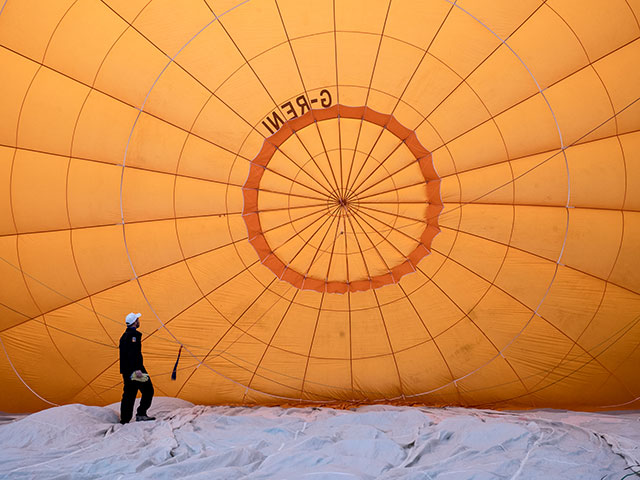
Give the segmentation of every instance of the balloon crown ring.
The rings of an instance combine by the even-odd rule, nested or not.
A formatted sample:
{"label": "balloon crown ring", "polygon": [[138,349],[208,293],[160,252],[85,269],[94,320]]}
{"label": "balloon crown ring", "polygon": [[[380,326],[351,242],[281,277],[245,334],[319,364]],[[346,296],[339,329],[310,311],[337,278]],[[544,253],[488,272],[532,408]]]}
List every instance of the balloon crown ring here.
{"label": "balloon crown ring", "polygon": [[[310,110],[298,117],[288,121],[277,131],[265,140],[260,151],[252,161],[247,179],[243,187],[244,206],[243,213],[249,240],[263,264],[279,278],[300,289],[331,293],[343,293],[369,290],[396,283],[405,275],[416,271],[419,262],[430,253],[432,241],[439,232],[438,217],[443,208],[440,196],[440,179],[434,168],[431,154],[419,141],[415,132],[403,126],[391,115],[383,114],[366,107],[350,107],[338,104],[324,109]],[[401,261],[397,261],[398,255],[387,261],[377,252],[385,267],[383,271],[372,274],[367,267],[367,274],[357,278],[350,277],[348,264],[344,278],[322,278],[309,272],[303,273],[293,265],[299,253],[283,255],[279,246],[273,246],[268,238],[271,231],[279,228],[263,229],[261,218],[267,211],[259,200],[260,194],[274,194],[269,189],[261,188],[261,182],[267,172],[274,173],[271,163],[286,141],[314,123],[328,121],[334,119],[352,119],[378,126],[395,136],[400,144],[408,149],[409,163],[418,166],[422,177],[418,183],[424,186],[424,218],[419,221],[425,225],[420,235],[415,238],[411,250],[399,252]],[[367,232],[374,230],[367,218],[371,213],[361,212],[367,198],[359,193],[357,186],[341,187],[336,180],[332,189],[328,189],[324,199],[324,213],[327,218],[340,218],[344,227],[339,227],[340,219],[335,225],[334,245],[356,221],[360,225],[359,229],[352,228],[352,243],[357,243],[359,248],[365,240],[360,241],[356,236],[365,237],[373,249],[377,249]],[[306,208],[292,206],[289,199],[287,207],[280,209]],[[374,171],[383,167],[384,160],[379,162]],[[401,230],[390,225],[388,231],[394,229],[406,236]],[[334,258],[335,244],[329,255]],[[319,257],[315,250],[312,262]],[[302,241],[303,247],[307,245],[307,241]],[[370,208],[370,211],[384,212]]]}

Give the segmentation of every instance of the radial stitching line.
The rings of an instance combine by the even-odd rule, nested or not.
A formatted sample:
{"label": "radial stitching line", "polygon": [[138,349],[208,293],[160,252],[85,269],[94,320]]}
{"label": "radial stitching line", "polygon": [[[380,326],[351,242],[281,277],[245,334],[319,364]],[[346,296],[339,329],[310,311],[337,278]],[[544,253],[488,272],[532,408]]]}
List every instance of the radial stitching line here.
{"label": "radial stitching line", "polygon": [[639,30],[640,30],[640,22],[638,18],[635,13],[634,9],[630,5],[628,0],[624,0],[628,8],[635,20]]}
{"label": "radial stitching line", "polygon": [[[347,289],[347,301],[349,333],[349,362],[350,380],[351,394],[353,399],[355,391],[354,383],[353,364],[353,333],[352,322],[351,299],[351,292]],[[346,221],[344,228],[346,232]],[[346,233],[345,236],[346,239]]]}
{"label": "radial stitching line", "polygon": [[[327,237],[333,226],[333,222],[339,217],[332,215],[331,218],[331,222],[325,232],[322,239],[311,260],[304,275],[305,280],[308,276],[311,271],[311,269],[316,260]],[[321,252],[325,253],[324,251]],[[324,296],[324,291],[323,294]]]}
{"label": "radial stitching line", "polygon": [[[400,148],[406,144],[402,141],[388,153],[382,161],[379,161],[377,166],[370,172],[367,177],[355,186],[355,183],[363,169],[362,167],[354,179],[352,185],[351,190],[355,192],[359,190],[373,175],[379,168],[383,166],[386,161]],[[378,138],[382,138],[381,137],[385,130],[384,126]],[[367,159],[369,158],[374,148],[372,148]],[[416,162],[412,162],[412,165],[414,165],[418,162],[416,158]],[[376,185],[382,182],[382,180],[376,183]],[[362,190],[366,191],[367,189]],[[362,164],[364,165],[366,162]]]}
{"label": "radial stitching line", "polygon": [[[373,291],[376,302],[385,331],[390,350],[394,363],[400,386],[401,397],[404,399],[405,397],[403,390],[403,385],[396,357],[391,342],[386,324],[375,288]],[[378,253],[383,262],[389,271],[390,270],[384,259],[375,245],[374,248]],[[363,230],[363,232],[368,240],[373,246],[373,243],[370,238],[368,234]],[[354,211],[354,221],[359,224],[358,220],[355,218],[356,216],[361,217]],[[380,232],[375,231],[380,235]],[[385,237],[385,240],[389,241]],[[366,220],[362,219],[367,223]],[[359,225],[361,229],[363,228]]]}
{"label": "radial stitching line", "polygon": [[[387,128],[384,126],[377,126],[381,129],[376,139],[369,150],[369,153],[365,155],[355,177],[351,181],[350,176],[348,178],[347,189],[352,191],[356,188],[353,186],[360,175],[364,169],[369,160],[372,156],[373,151]],[[364,118],[362,118],[360,123],[358,135],[356,143],[354,149],[352,160],[352,165],[355,164],[355,157],[357,152],[362,152],[358,148],[358,144],[361,134],[362,128],[364,124]],[[398,146],[402,145],[403,142],[401,141]],[[380,161],[378,164],[380,165]]]}
{"label": "radial stitching line", "polygon": [[379,33],[380,38],[377,49],[376,55],[372,69],[369,85],[367,89],[367,95],[364,102],[365,106],[368,105],[368,101],[371,89],[377,66],[379,55],[384,37],[384,32],[385,32],[392,1],[394,0],[389,0],[386,13],[381,32]]}
{"label": "radial stitching line", "polygon": [[[344,254],[345,260],[346,282],[348,284],[350,283],[349,258],[348,239],[347,241],[348,236],[347,231],[348,233],[346,222],[346,214],[342,218],[342,227],[344,242],[345,256]],[[349,304],[350,302],[350,295],[349,297]]]}
{"label": "radial stitching line", "polygon": [[[453,4],[449,8],[443,20],[440,24],[434,35],[424,50],[424,52],[416,67],[411,75],[399,97],[397,97],[397,101],[394,107],[391,112],[392,116],[395,111],[402,100],[402,99],[418,70],[422,64],[435,40],[443,27],[452,11],[455,4],[458,0],[454,0]],[[486,59],[477,65],[474,69],[476,69],[486,61]],[[454,89],[444,98],[448,98],[455,89]],[[492,52],[489,56],[490,56],[494,53]],[[429,116],[430,115],[426,115],[425,118]]]}
{"label": "radial stitching line", "polygon": [[391,342],[389,333],[382,309],[380,305],[378,296],[376,291],[374,288],[373,292],[384,329],[385,334],[393,361],[398,379],[399,385],[400,395],[403,400],[405,399],[404,388],[402,378],[397,360],[396,353]]}
{"label": "radial stitching line", "polygon": [[[582,139],[594,132],[639,101],[640,97],[638,98],[602,122],[572,143],[566,146],[564,150],[558,149],[549,150],[545,152],[540,152],[533,155],[555,152],[551,155],[517,176],[511,181],[502,184],[468,202],[460,202],[461,205],[471,204],[481,199],[523,177],[527,174],[543,165],[570,148],[576,146],[580,146],[617,137],[617,135],[609,136],[582,143],[578,143]],[[493,164],[453,173],[440,178],[458,177],[462,174],[484,168],[490,168],[494,166],[527,158],[528,157],[518,157]],[[392,190],[388,190],[365,196],[359,198],[366,198],[390,192]],[[402,188],[408,188],[420,185],[424,182],[419,182],[399,187]],[[396,174],[403,170],[412,166],[412,162],[399,170],[395,171],[392,175]],[[640,132],[640,129],[634,131],[624,133],[622,136]],[[599,208],[597,207],[587,207],[582,206],[577,208]],[[545,207],[545,205],[531,205],[534,206]],[[491,204],[483,202],[482,205]],[[456,202],[446,202],[450,204]],[[559,205],[552,205],[556,207]]]}
{"label": "radial stitching line", "polygon": [[[433,343],[444,363],[446,367],[449,372],[452,382],[456,379],[449,364],[441,349],[436,340],[436,338],[431,333],[418,310],[409,296],[402,285],[398,282],[398,286],[403,293],[406,299],[412,307],[421,324],[422,324],[430,339]],[[454,386],[457,394],[459,403],[462,405],[462,398],[459,386],[454,381]],[[435,284],[431,278],[427,277],[429,281]],[[456,324],[461,321],[463,317],[457,321]],[[424,276],[424,272],[420,271],[422,272]]]}
{"label": "radial stitching line", "polygon": [[[318,227],[307,241],[303,244],[295,255],[289,259],[287,264],[285,266],[285,272],[289,267],[289,266],[301,252],[316,235],[324,226],[329,219],[336,217],[330,214],[330,218],[325,219],[323,223]],[[304,228],[298,232],[294,236],[290,238],[285,242],[281,244],[273,249],[273,254],[279,248],[283,246],[301,233],[308,228],[314,223],[315,223],[321,219],[318,219],[311,224]],[[328,232],[333,223],[333,219],[327,230]],[[322,212],[323,214],[326,212]]]}
{"label": "radial stitching line", "polygon": [[312,336],[309,344],[309,348],[308,353],[306,357],[305,368],[302,380],[300,391],[300,399],[301,401],[304,393],[304,387],[306,379],[312,351],[320,317],[322,311],[322,307],[326,293],[327,292],[322,292],[319,304],[317,311],[316,319]]}
{"label": "radial stitching line", "polygon": [[[351,377],[351,384],[352,392],[354,392],[353,365],[352,326],[351,296],[350,290],[347,290],[348,299],[349,331],[349,354]],[[349,225],[351,226],[356,244],[360,253],[370,285],[371,285],[371,273],[368,266],[354,226],[350,216],[345,216],[349,221]],[[345,240],[347,235],[346,222],[345,220]],[[366,394],[360,390],[359,393],[366,398]],[[376,295],[376,301],[379,307],[379,302]],[[400,380],[401,391],[402,393],[402,383]],[[344,258],[348,258],[346,254]]]}
{"label": "radial stitching line", "polygon": [[27,318],[30,316],[15,309],[4,303],[0,302],[0,306],[4,307],[9,310],[17,314],[26,318]]}
{"label": "radial stitching line", "polygon": [[271,190],[263,188],[246,188],[246,190],[252,190],[263,191],[269,193],[284,195],[288,197],[291,196],[308,199],[313,200],[323,201],[324,199],[320,197],[315,197],[306,195],[290,193],[288,192],[280,192],[275,190]]}
{"label": "radial stitching line", "polygon": [[[299,236],[299,233],[302,233],[313,225],[320,221],[324,217],[320,217],[303,228],[301,230],[273,249],[272,253],[265,258],[275,254],[276,250],[284,246],[290,242],[290,241]],[[316,233],[320,230],[329,219],[330,218],[325,218],[325,219],[312,235],[310,239],[314,237]],[[292,262],[300,251],[307,245],[304,242],[303,245],[296,255],[289,261]],[[324,208],[322,212],[314,212],[314,214],[325,214],[324,210],[329,210]],[[287,222],[286,225],[288,225],[293,222]],[[261,262],[264,263],[264,261]]]}
{"label": "radial stitching line", "polygon": [[[598,206],[583,206],[573,205],[569,208],[573,210],[582,211],[580,210],[590,211],[613,212],[617,212],[640,213],[640,209],[628,209]],[[448,201],[444,204],[467,206],[465,205],[484,206],[511,207],[510,203],[492,202],[487,201],[477,202],[473,201],[469,202],[460,202]],[[559,209],[564,207],[558,204],[542,204],[526,203],[519,203],[515,206],[521,207]],[[360,202],[365,205],[375,204],[383,204],[396,203],[394,202],[383,201],[379,202],[369,201],[370,202]],[[421,202],[396,202],[398,203],[413,204],[417,204]]]}
{"label": "radial stitching line", "polygon": [[[122,222],[117,223],[99,224],[84,226],[36,231],[27,231],[0,235],[0,238],[15,237],[23,237],[31,235],[36,235],[48,233],[76,232],[77,231],[120,226]],[[173,217],[158,218],[142,220],[134,220],[126,223],[129,225],[136,225],[159,222],[159,223],[177,220],[186,220],[199,218],[220,217],[232,217],[238,215],[242,215],[241,211],[237,212],[228,212],[192,215],[185,215]],[[308,208],[317,208],[314,204],[307,206],[303,206],[291,207],[291,209]],[[268,212],[279,210],[277,209],[265,210]]]}
{"label": "radial stitching line", "polygon": [[[371,285],[371,272],[365,258],[364,251],[361,246],[360,242],[358,238],[358,235],[355,229],[351,216],[345,217],[348,218],[350,227],[353,232],[354,238],[363,262],[367,276]],[[358,222],[358,225],[364,234],[365,233],[361,226],[360,226]]]}
{"label": "radial stitching line", "polygon": [[[405,259],[408,260],[407,256],[394,244],[388,239],[389,235],[384,236],[365,219],[359,214],[360,212],[354,212],[354,216],[358,217],[365,223],[376,233],[377,233]],[[396,231],[400,233],[412,241],[417,243],[417,240],[396,227],[392,226],[381,220],[365,212],[361,212],[362,214],[367,216],[376,221],[386,226],[391,230]]]}
{"label": "radial stitching line", "polygon": [[[212,183],[227,185],[241,188],[242,185],[228,182],[224,182],[220,180],[181,173],[171,172],[133,165],[129,165],[127,168],[140,171],[159,174],[166,175]],[[0,147],[51,156],[68,158],[68,155],[20,146],[8,145],[0,142]],[[103,160],[95,159],[86,157],[76,156],[72,156],[72,160],[77,160],[115,167],[122,165]],[[249,162],[252,160],[238,154],[234,154],[238,157]],[[204,141],[221,149],[223,148],[213,143],[201,138]],[[185,132],[189,135],[199,138],[198,136],[190,132]],[[146,112],[143,113],[150,115]]]}
{"label": "radial stitching line", "polygon": [[[387,22],[391,6],[393,0],[389,0],[382,29],[379,35],[379,40],[374,61],[372,68],[369,84],[364,104],[365,108],[367,108],[369,96],[371,91],[372,84],[376,69],[380,51],[383,40]],[[355,160],[355,153],[358,149],[358,143],[364,122],[364,118],[362,118],[360,124],[356,143],[354,147],[354,154],[352,158],[352,166]],[[381,131],[372,148],[369,154],[370,155],[382,134],[384,130],[383,126]],[[350,181],[350,172],[347,181],[347,189],[349,189]],[[363,168],[367,161],[368,156],[363,159],[363,164],[361,168]],[[336,72],[337,70],[337,55],[336,57]],[[360,171],[356,177],[359,175]],[[335,17],[334,22],[335,24]]]}
{"label": "radial stitching line", "polygon": [[[457,229],[444,225],[439,225],[439,227],[456,232],[461,233],[497,244],[532,256],[550,263],[555,263],[555,261],[542,255],[517,247],[513,245],[504,243],[489,237],[482,236],[467,230]],[[566,268],[587,276],[614,286],[620,289],[636,295],[640,295],[640,292],[637,292],[621,285],[607,280],[585,271],[569,265],[562,265]]]}
{"label": "radial stitching line", "polygon": [[[324,214],[328,209],[325,205],[325,207],[318,211],[317,210],[308,214],[299,217],[294,220],[286,221],[285,222],[271,227],[267,229],[263,230],[263,233],[268,233],[298,221],[312,216],[313,215]],[[281,246],[287,243],[291,240],[297,236],[298,231],[296,231],[296,235],[289,237],[286,242],[278,246],[274,251]],[[311,222],[311,224],[306,226],[299,231],[301,232],[307,229],[311,225],[320,220],[318,219]],[[310,206],[305,208],[311,208]]]}
{"label": "radial stitching line", "polygon": [[[291,53],[306,97],[309,98],[308,92],[300,68],[285,24],[277,0],[274,0],[285,35],[290,48]],[[327,150],[317,121],[314,121],[321,142],[324,150],[331,173],[336,184],[336,188],[340,188],[339,187]],[[298,137],[297,132],[294,132],[302,145],[308,151],[302,140]],[[320,168],[320,171],[325,179],[328,180]],[[331,186],[329,181],[329,185]]]}
{"label": "radial stitching line", "polygon": [[[294,131],[294,135],[295,137],[306,152],[320,173],[322,177],[327,183],[328,187],[323,185],[316,179],[314,180],[320,185],[328,192],[330,196],[335,197],[335,192],[331,190],[331,181],[327,177],[322,169],[317,162],[314,155],[312,155],[305,144],[300,137],[297,131]],[[304,169],[296,164],[300,170],[308,174]],[[284,144],[277,147],[277,150],[282,151],[281,148]],[[328,160],[328,155],[325,148],[325,154]],[[319,128],[318,133],[319,135]]]}
{"label": "radial stitching line", "polygon": [[329,280],[329,275],[331,270],[331,266],[333,259],[338,233],[339,227],[339,220],[337,224],[336,222],[336,228],[334,236],[334,239],[332,243],[332,247],[328,263],[327,270],[325,278],[325,291],[326,289],[326,284]]}
{"label": "radial stitching line", "polygon": [[[215,345],[214,346],[215,355],[210,356],[209,360],[219,357],[224,358],[224,354],[231,356],[240,360],[247,364],[252,365],[250,362],[229,352],[230,348],[246,335],[250,336],[253,340],[258,340],[262,345],[266,345],[266,343],[248,332],[260,321],[281,301],[287,301],[286,296],[277,296],[277,298],[269,308],[258,317],[255,320],[252,324],[247,327],[241,328],[237,326],[238,319],[234,321],[235,325],[230,322],[229,328],[221,337],[216,344],[219,344],[234,328],[240,331],[239,335],[227,346],[222,351],[215,350]],[[286,375],[279,372],[272,371],[273,373],[277,373],[295,380],[296,377]],[[290,291],[291,287],[290,287],[284,292],[286,293]]]}
{"label": "radial stitching line", "polygon": [[362,218],[358,213],[354,211],[354,215],[352,217],[354,222],[356,222],[367,239],[371,245],[378,255],[379,258],[382,262],[388,274],[391,274],[391,269],[378,249],[376,244],[372,241],[369,235],[365,230],[360,223],[358,219],[359,218],[370,227],[372,228],[372,233],[376,233],[384,239],[380,243],[383,241],[391,242],[379,232],[375,229]]}
{"label": "radial stitching line", "polygon": [[[94,91],[99,93],[122,104],[135,110],[139,111],[139,108],[120,99],[108,93],[91,86],[52,67],[44,64],[33,59],[22,53],[16,51],[4,45],[0,45],[0,47],[32,62],[48,70],[56,73],[83,86],[87,87],[90,91]],[[178,125],[172,123],[167,120],[147,111],[145,114],[181,131],[197,138],[220,149],[244,159],[245,160],[249,161],[251,160],[221,145],[219,145],[191,131],[188,131]],[[243,121],[247,122],[244,118],[240,117]],[[127,25],[132,26],[128,22]],[[235,114],[239,116],[237,113],[233,112]],[[60,155],[58,154],[52,153],[55,155]]]}
{"label": "radial stitching line", "polygon": [[283,154],[286,158],[298,168],[298,170],[306,175],[322,188],[330,196],[335,196],[335,192],[332,191],[330,181],[329,181],[320,167],[317,163],[314,156],[313,156],[299,137],[297,131],[294,131],[294,135],[309,156],[311,160],[327,183],[328,186],[323,185],[322,183],[301,166],[296,163],[291,157],[284,152],[283,148],[286,142],[276,147],[276,150]]}
{"label": "radial stitching line", "polygon": [[[440,175],[441,179],[449,178],[463,174],[497,166],[528,159],[534,156],[548,154],[553,152],[560,153],[560,149],[556,148],[533,153],[528,155],[518,156],[487,165],[473,167],[447,174]],[[619,137],[620,136],[624,137],[625,136],[640,132],[640,130],[632,130],[619,135],[617,134],[599,137],[594,139],[579,143],[574,142],[566,147],[566,149],[573,147],[583,146]],[[608,119],[607,122],[614,118],[617,114]],[[605,124],[606,122],[599,125],[598,129]],[[537,205],[541,207],[546,205]]]}

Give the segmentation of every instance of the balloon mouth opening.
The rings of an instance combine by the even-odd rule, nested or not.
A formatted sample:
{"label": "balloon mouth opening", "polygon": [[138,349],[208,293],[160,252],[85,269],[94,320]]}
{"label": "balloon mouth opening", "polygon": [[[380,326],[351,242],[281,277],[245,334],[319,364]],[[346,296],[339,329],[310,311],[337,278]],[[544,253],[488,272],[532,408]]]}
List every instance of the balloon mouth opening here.
{"label": "balloon mouth opening", "polygon": [[[242,215],[247,229],[248,237],[262,264],[268,268],[279,278],[302,290],[312,290],[324,293],[343,293],[369,290],[396,283],[404,276],[417,270],[419,262],[431,252],[431,242],[440,231],[438,219],[443,207],[440,195],[440,179],[433,165],[431,153],[420,143],[415,132],[400,124],[393,116],[377,112],[367,107],[350,107],[338,104],[328,108],[309,110],[304,114],[286,122],[274,133],[264,141],[261,150],[252,160],[248,176],[243,188],[244,206]],[[369,151],[364,161],[372,163],[371,172],[362,179],[344,182],[335,176],[329,153],[325,147],[326,163],[326,175],[311,156],[302,166],[289,158],[302,172],[310,162],[314,162],[319,173],[327,180],[327,186],[321,191],[322,184],[316,178],[317,188],[307,187],[303,194],[295,189],[297,176],[292,178],[277,171],[274,158],[288,157],[282,146],[291,138],[301,139],[297,133],[314,124],[351,119],[381,127],[380,136],[385,131],[393,135],[397,143],[394,152],[399,148],[404,149],[406,164],[394,171],[383,164],[390,158],[374,159]],[[275,232],[283,226],[267,222],[264,217],[276,211],[287,212],[291,226],[295,224],[294,216],[305,209],[315,208],[320,226],[311,234],[314,229],[289,227],[294,235],[283,243]],[[396,225],[400,221],[406,224],[409,218],[399,212],[402,204],[417,204],[421,210],[421,218],[412,218],[414,224],[420,227],[419,233],[414,227],[411,235]],[[408,187],[397,185],[392,176],[408,169],[415,183],[408,186],[421,193],[418,200],[403,193]],[[279,192],[264,186],[264,178],[285,177],[290,184],[288,191]],[[367,265],[365,250],[374,250],[384,267],[373,273]],[[349,258],[357,259],[359,252],[366,273],[359,276],[349,275]],[[377,174],[393,188],[378,194],[368,181]],[[387,195],[394,196],[394,201],[383,201],[379,204],[394,204],[396,213],[378,209],[378,203],[371,199]],[[329,259],[326,276],[312,271],[313,262],[318,258]],[[370,238],[380,230],[372,225],[375,215],[379,217],[376,221],[386,226],[387,236],[375,241]],[[313,259],[307,270],[295,264],[302,251]],[[329,275],[333,258],[344,264],[341,276]],[[385,259],[378,249],[382,244],[395,252],[392,258]],[[393,234],[398,238],[405,237],[402,249],[396,246],[387,238]],[[273,197],[278,194],[282,195],[282,208],[272,208]],[[300,249],[284,247],[288,242],[301,244]],[[343,169],[343,150],[340,148],[340,168]],[[335,249],[344,238],[343,252]],[[311,179],[312,174],[304,172]]]}

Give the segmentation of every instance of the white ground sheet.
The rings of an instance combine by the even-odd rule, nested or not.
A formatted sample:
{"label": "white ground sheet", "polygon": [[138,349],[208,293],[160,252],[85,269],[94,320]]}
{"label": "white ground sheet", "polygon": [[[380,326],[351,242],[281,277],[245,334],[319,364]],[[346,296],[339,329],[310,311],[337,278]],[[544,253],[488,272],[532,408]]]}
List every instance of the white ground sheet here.
{"label": "white ground sheet", "polygon": [[156,397],[149,413],[159,418],[153,422],[118,423],[118,405],[92,407],[75,404],[52,408],[29,416],[5,417],[0,423],[0,478],[69,479],[107,478],[112,479],[299,479],[317,480],[380,479],[546,479],[640,479],[640,448],[640,412],[590,414],[555,410],[508,412],[454,408],[432,408],[369,406],[351,410],[323,408],[213,407],[195,406],[182,400]]}

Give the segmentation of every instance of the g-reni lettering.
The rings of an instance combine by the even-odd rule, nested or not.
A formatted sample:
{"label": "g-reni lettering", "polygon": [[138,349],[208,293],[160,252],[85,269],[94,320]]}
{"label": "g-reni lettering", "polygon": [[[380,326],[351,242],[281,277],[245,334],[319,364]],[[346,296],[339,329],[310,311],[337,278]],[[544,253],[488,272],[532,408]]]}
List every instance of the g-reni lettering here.
{"label": "g-reni lettering", "polygon": [[287,121],[302,115],[307,111],[315,107],[317,108],[317,103],[321,108],[326,108],[332,106],[332,96],[330,90],[322,89],[317,97],[311,98],[304,94],[282,104],[279,109],[274,110],[262,120],[262,124],[266,129],[270,135],[274,133]]}

